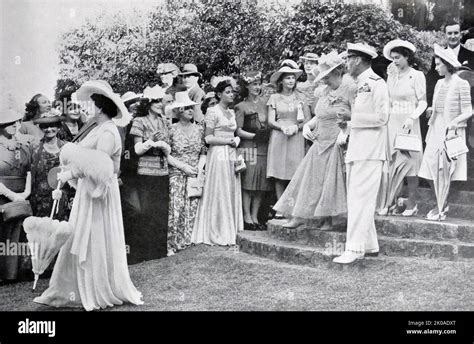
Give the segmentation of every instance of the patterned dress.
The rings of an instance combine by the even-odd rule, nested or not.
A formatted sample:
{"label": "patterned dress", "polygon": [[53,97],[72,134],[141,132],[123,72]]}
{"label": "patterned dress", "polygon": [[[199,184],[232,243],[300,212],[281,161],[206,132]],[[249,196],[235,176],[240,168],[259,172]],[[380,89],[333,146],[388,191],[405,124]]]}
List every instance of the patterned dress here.
{"label": "patterned dress", "polygon": [[[168,251],[176,252],[185,248],[191,244],[191,236],[195,218],[200,198],[194,197],[188,199],[187,192],[187,186],[189,177],[181,170],[175,167],[170,166],[170,198],[168,220],[168,238],[167,243]],[[204,138],[204,129],[203,125],[197,124],[191,124],[191,130],[189,134],[183,131],[181,124],[177,123],[172,125],[170,132],[170,141],[171,151],[170,155],[179,161],[197,168],[200,155],[205,154],[206,148]]]}
{"label": "patterned dress", "polygon": [[[44,140],[40,144],[32,146],[31,162],[32,166],[31,170],[32,174],[32,190],[30,200],[32,207],[34,216],[41,217],[49,217],[53,203],[52,194],[53,189],[48,185],[48,174],[51,169],[60,165],[59,158],[59,151],[55,154],[47,152],[44,148]],[[63,194],[59,204],[58,213],[54,217],[55,219],[62,220],[68,220],[72,201],[68,199],[69,192],[63,190]],[[58,145],[60,149],[65,143],[64,141],[58,140]],[[63,187],[69,191],[69,186]]]}

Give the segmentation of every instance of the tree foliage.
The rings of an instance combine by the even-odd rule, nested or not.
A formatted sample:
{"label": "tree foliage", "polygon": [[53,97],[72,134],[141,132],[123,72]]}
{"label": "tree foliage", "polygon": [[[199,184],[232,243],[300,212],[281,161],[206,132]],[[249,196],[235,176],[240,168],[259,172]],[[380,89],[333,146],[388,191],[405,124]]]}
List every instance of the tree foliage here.
{"label": "tree foliage", "polygon": [[304,51],[327,52],[334,49],[342,52],[347,42],[365,41],[377,47],[380,53],[385,43],[394,38],[410,39],[419,49],[420,65],[426,70],[430,60],[431,48],[419,37],[419,33],[411,27],[398,22],[380,8],[368,5],[351,5],[339,3],[321,3],[313,1],[305,1],[293,7],[263,6],[241,1],[214,1],[211,6],[206,0],[196,0],[191,2],[170,2],[164,7],[157,7],[151,12],[118,13],[85,22],[82,26],[75,28],[64,35],[59,53],[61,64],[56,94],[61,94],[63,87],[71,82],[78,84],[91,79],[103,79],[108,81],[117,92],[123,93],[130,90],[140,92],[145,87],[159,82],[156,73],[158,63],[173,62],[180,67],[186,63],[195,63],[202,72],[204,80],[208,81],[214,75],[228,75],[250,69],[258,69],[269,75],[274,70],[282,58],[300,56]]}

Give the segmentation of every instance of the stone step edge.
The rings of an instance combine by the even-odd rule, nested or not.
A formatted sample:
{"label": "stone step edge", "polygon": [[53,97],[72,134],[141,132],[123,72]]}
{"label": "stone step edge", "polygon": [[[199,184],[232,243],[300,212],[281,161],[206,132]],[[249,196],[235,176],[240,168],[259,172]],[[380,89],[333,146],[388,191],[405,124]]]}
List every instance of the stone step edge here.
{"label": "stone step edge", "polygon": [[[419,246],[423,246],[430,245],[438,247],[447,247],[452,249],[452,256],[448,257],[440,255],[428,258],[444,258],[452,260],[459,259],[465,259],[474,258],[474,244],[463,242],[455,239],[438,241],[439,240],[434,240],[414,238],[400,238],[383,235],[378,235],[379,246],[383,252],[385,246],[393,244],[400,246],[404,246],[412,244]],[[342,231],[332,231],[324,231],[316,232],[316,235],[323,235],[331,237],[331,241],[326,242],[331,245],[345,243],[346,236],[346,232]],[[318,247],[320,246],[308,245],[303,241],[308,239],[306,238],[296,238],[296,240],[286,241],[312,247]],[[270,227],[268,231],[268,236],[278,240],[285,241],[282,237],[272,234]],[[296,229],[296,230],[301,232],[311,230],[317,231],[317,229],[303,228]],[[295,231],[295,229],[289,229],[280,226],[276,226],[283,231]]]}

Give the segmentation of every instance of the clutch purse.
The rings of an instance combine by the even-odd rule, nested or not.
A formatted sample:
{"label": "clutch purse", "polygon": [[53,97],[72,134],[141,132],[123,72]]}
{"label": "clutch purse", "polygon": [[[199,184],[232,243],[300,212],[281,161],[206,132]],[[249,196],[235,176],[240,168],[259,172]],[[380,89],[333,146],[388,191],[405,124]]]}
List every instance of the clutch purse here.
{"label": "clutch purse", "polygon": [[0,205],[0,212],[2,215],[4,222],[12,220],[25,218],[33,215],[32,209],[29,201],[16,201],[12,202]]}
{"label": "clutch purse", "polygon": [[450,159],[454,159],[459,156],[468,152],[469,150],[465,142],[465,140],[462,136],[457,134],[457,131],[455,131],[455,136],[454,136],[450,138],[446,138],[444,142],[447,154]]}
{"label": "clutch purse", "polygon": [[203,196],[202,195],[204,184],[205,176],[204,172],[202,172],[196,177],[188,177],[187,182],[187,198],[199,197]]}
{"label": "clutch purse", "polygon": [[238,154],[237,158],[235,161],[235,171],[236,173],[240,173],[246,170],[246,166],[245,161],[242,155],[243,154]]}
{"label": "clutch purse", "polygon": [[411,131],[409,129],[408,133],[402,133],[400,132],[396,134],[394,142],[394,149],[397,150],[403,151],[420,152],[422,151],[422,144],[421,139],[417,136],[419,135],[410,134]]}

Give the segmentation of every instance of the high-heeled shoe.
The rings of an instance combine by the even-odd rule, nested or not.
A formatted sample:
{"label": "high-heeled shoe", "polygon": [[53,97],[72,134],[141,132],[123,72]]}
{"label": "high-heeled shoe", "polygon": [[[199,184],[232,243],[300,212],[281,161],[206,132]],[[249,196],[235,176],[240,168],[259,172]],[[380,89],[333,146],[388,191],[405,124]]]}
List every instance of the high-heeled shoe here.
{"label": "high-heeled shoe", "polygon": [[293,218],[288,222],[282,225],[282,227],[287,228],[295,228],[299,227],[299,226],[304,224],[305,222],[304,220],[298,219]]}
{"label": "high-heeled shoe", "polygon": [[387,216],[389,212],[389,209],[390,208],[386,207],[377,212],[378,215],[381,216]]}
{"label": "high-heeled shoe", "polygon": [[416,216],[418,212],[418,208],[416,203],[415,206],[411,209],[406,209],[401,215],[405,217],[407,217]]}
{"label": "high-heeled shoe", "polygon": [[256,227],[254,223],[249,223],[244,221],[244,230],[255,231],[256,229]]}
{"label": "high-heeled shoe", "polygon": [[445,221],[448,213],[449,211],[449,206],[448,206],[441,212],[439,212],[437,208],[435,208],[429,211],[425,218],[428,220],[433,221]]}

